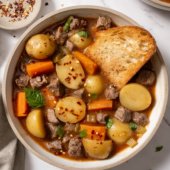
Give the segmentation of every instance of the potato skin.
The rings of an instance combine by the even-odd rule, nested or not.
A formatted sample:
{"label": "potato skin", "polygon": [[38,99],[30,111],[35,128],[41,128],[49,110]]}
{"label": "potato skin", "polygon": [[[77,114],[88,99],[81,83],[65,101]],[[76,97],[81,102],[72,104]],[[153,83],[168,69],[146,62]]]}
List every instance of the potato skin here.
{"label": "potato skin", "polygon": [[56,46],[56,45],[52,39],[48,35],[44,34],[37,34],[33,36],[27,41],[27,42],[25,47],[26,51],[29,56],[34,58],[37,59],[45,59],[52,55],[54,53]]}
{"label": "potato skin", "polygon": [[126,142],[132,135],[132,130],[130,128],[129,124],[125,123],[123,123],[120,121],[114,118],[113,119],[113,124],[111,128],[109,129],[108,130],[108,136],[118,145],[120,145],[126,143]]}
{"label": "potato skin", "polygon": [[41,110],[39,109],[34,109],[36,110],[32,110],[28,115],[26,119],[26,126],[28,131],[34,136],[40,138],[45,138],[46,134],[44,123],[43,114]]}
{"label": "potato skin", "polygon": [[104,83],[102,77],[99,75],[89,75],[86,80],[85,83],[85,88],[87,91],[88,92],[92,94],[101,94],[103,92],[104,88]]}
{"label": "potato skin", "polygon": [[82,140],[84,148],[89,157],[97,159],[106,159],[110,154],[112,150],[113,146],[113,144],[111,140],[100,141],[98,140],[93,140],[85,138],[82,139]]}

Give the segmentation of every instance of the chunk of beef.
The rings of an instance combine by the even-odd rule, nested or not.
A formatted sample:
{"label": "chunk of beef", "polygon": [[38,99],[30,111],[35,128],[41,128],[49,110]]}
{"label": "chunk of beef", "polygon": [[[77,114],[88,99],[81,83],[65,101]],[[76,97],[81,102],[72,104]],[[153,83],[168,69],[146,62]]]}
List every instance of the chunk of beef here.
{"label": "chunk of beef", "polygon": [[49,76],[49,85],[47,87],[55,96],[60,97],[64,96],[65,92],[65,87],[60,83],[58,78],[56,74],[53,74]]}
{"label": "chunk of beef", "polygon": [[114,117],[121,121],[122,122],[128,122],[132,119],[132,115],[131,111],[124,107],[120,106],[120,108],[119,106],[115,113]]}
{"label": "chunk of beef", "polygon": [[55,124],[59,124],[59,121],[56,116],[55,113],[54,109],[47,109],[47,112],[46,117],[48,122]]}
{"label": "chunk of beef", "polygon": [[104,113],[100,112],[102,113],[97,113],[97,114],[96,118],[98,123],[102,124],[106,124],[106,117],[107,119],[109,115],[106,113]]}
{"label": "chunk of beef", "polygon": [[67,33],[63,31],[63,27],[59,26],[56,31],[55,35],[55,39],[57,43],[58,44],[63,45],[65,42],[67,38],[68,34]]}
{"label": "chunk of beef", "polygon": [[26,74],[22,74],[17,78],[15,80],[16,85],[20,88],[23,88],[27,86],[29,82],[29,78],[30,80],[29,76],[25,75]]}
{"label": "chunk of beef", "polygon": [[70,31],[73,30],[80,28],[85,28],[87,25],[87,21],[83,19],[73,18],[72,22],[70,24]]}
{"label": "chunk of beef", "polygon": [[113,85],[109,85],[105,90],[104,94],[105,94],[106,99],[116,99],[119,95],[119,93]]}
{"label": "chunk of beef", "polygon": [[75,132],[76,124],[66,123],[64,127],[64,129],[67,133],[74,132]]}
{"label": "chunk of beef", "polygon": [[106,29],[111,28],[112,24],[112,22],[111,18],[102,16],[99,16],[98,20],[97,21],[96,28],[100,30],[102,30]]}
{"label": "chunk of beef", "polygon": [[149,121],[146,115],[147,114],[136,112],[134,112],[132,118],[132,119],[136,124],[144,126],[148,124]]}
{"label": "chunk of beef", "polygon": [[71,138],[70,142],[69,140],[68,151],[68,155],[72,157],[81,157],[83,155],[82,142],[80,138],[76,137],[72,138]]}
{"label": "chunk of beef", "polygon": [[53,142],[48,142],[47,145],[48,149],[51,149],[49,150],[53,149],[58,150],[62,150],[62,144],[61,140],[57,140],[59,139],[52,141]]}
{"label": "chunk of beef", "polygon": [[55,124],[51,123],[46,123],[46,126],[49,133],[48,133],[50,138],[52,139],[57,137],[57,133],[56,132],[57,126]]}
{"label": "chunk of beef", "polygon": [[82,88],[80,89],[76,90],[71,94],[76,97],[82,98],[85,90],[84,88]]}
{"label": "chunk of beef", "polygon": [[36,76],[35,78],[31,78],[30,80],[30,84],[32,88],[38,88],[42,87],[42,86],[47,84],[48,82],[48,77],[44,75],[40,76]]}
{"label": "chunk of beef", "polygon": [[136,83],[137,82],[143,85],[153,85],[155,81],[156,77],[154,72],[150,70],[144,70],[142,69],[139,73],[136,79]]}
{"label": "chunk of beef", "polygon": [[74,44],[68,40],[66,42],[66,48],[70,51],[72,51],[74,47]]}
{"label": "chunk of beef", "polygon": [[71,138],[70,135],[65,135],[62,140],[62,143],[65,144],[69,142]]}

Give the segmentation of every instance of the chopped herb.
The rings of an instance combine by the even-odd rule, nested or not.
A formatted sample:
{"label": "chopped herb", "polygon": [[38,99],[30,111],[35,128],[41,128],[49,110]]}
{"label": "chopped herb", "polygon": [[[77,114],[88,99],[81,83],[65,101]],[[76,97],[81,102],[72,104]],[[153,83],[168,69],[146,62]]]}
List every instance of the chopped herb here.
{"label": "chopped herb", "polygon": [[80,37],[88,38],[89,34],[87,31],[81,31],[77,33]]}
{"label": "chopped herb", "polygon": [[33,108],[38,108],[44,106],[44,98],[40,91],[35,89],[27,88],[24,89],[24,90],[26,94],[26,98],[29,106]]}
{"label": "chopped herb", "polygon": [[82,139],[83,138],[87,136],[87,132],[84,128],[84,130],[80,131],[79,135]]}
{"label": "chopped herb", "polygon": [[62,138],[64,136],[65,132],[63,128],[63,126],[59,125],[56,130],[57,137],[58,136]]}
{"label": "chopped herb", "polygon": [[95,93],[91,93],[93,94],[90,94],[90,97],[93,99],[97,99],[98,97],[99,96]]}
{"label": "chopped herb", "polygon": [[111,128],[113,124],[113,120],[111,118],[107,118],[106,121],[106,126],[109,130]]}
{"label": "chopped herb", "polygon": [[132,131],[136,131],[137,127],[138,127],[136,123],[132,122],[131,121],[129,125]]}
{"label": "chopped herb", "polygon": [[63,28],[64,32],[68,32],[70,27],[70,25],[73,19],[73,16],[70,16],[65,23]]}
{"label": "chopped herb", "polygon": [[163,146],[158,146],[155,148],[155,152],[158,152],[162,150],[163,148]]}

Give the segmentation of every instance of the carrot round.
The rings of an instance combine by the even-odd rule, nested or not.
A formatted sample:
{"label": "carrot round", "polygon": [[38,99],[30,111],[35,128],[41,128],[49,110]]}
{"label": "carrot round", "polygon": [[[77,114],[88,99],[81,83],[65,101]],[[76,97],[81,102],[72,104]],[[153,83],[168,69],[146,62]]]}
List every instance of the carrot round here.
{"label": "carrot round", "polygon": [[16,116],[19,117],[23,117],[27,116],[28,104],[27,106],[26,96],[25,92],[18,92],[17,94],[16,105],[17,109],[16,107]]}
{"label": "carrot round", "polygon": [[83,67],[86,71],[88,74],[92,75],[96,73],[97,69],[97,64],[85,55],[82,53],[78,51],[73,51],[72,53],[74,56],[75,57],[79,60]]}
{"label": "carrot round", "polygon": [[27,64],[26,66],[26,70],[29,76],[32,77],[42,74],[52,72],[54,70],[54,66],[52,61],[42,61],[44,62],[39,62]]}
{"label": "carrot round", "polygon": [[111,100],[101,99],[99,100],[95,100],[90,103],[88,103],[88,110],[93,110],[108,109],[112,109],[113,107],[113,101]]}

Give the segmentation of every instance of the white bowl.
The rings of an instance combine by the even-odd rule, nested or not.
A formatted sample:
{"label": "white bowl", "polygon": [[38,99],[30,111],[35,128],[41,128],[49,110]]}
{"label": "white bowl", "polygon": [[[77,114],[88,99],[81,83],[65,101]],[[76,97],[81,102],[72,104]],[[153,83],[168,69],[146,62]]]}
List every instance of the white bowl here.
{"label": "white bowl", "polygon": [[147,131],[139,140],[138,145],[133,148],[128,148],[117,154],[109,159],[96,161],[76,161],[63,158],[52,154],[44,149],[35,142],[22,127],[18,119],[14,115],[12,104],[12,85],[13,77],[16,65],[20,55],[24,47],[25,43],[29,37],[41,31],[45,28],[71,15],[75,15],[85,17],[96,17],[100,15],[105,15],[110,16],[117,25],[138,25],[136,22],[124,15],[116,11],[109,9],[101,7],[91,6],[77,6],[59,10],[51,13],[47,15],[43,18],[39,20],[30,27],[27,30],[22,36],[19,41],[9,58],[5,72],[2,90],[3,94],[3,100],[5,107],[8,120],[15,134],[25,147],[36,155],[43,160],[53,165],[64,169],[85,170],[98,170],[105,169],[116,166],[128,160],[134,156],[146,146],[146,145],[151,139],[155,133],[159,126],[163,117],[166,108],[168,93],[168,81],[166,68],[163,60],[159,52],[153,58],[153,64],[156,71],[157,76],[156,89],[156,99],[155,104],[150,117],[150,122],[147,127]]}
{"label": "white bowl", "polygon": [[153,2],[159,5],[167,7],[170,7],[170,3],[165,2],[160,0],[150,0]]}

